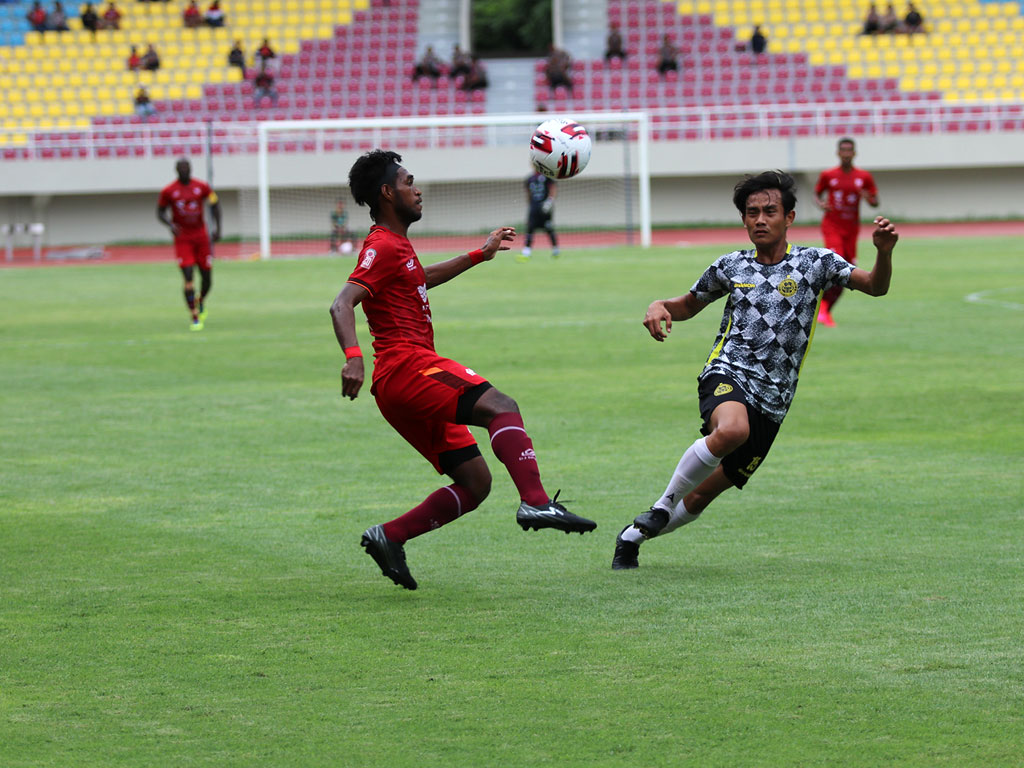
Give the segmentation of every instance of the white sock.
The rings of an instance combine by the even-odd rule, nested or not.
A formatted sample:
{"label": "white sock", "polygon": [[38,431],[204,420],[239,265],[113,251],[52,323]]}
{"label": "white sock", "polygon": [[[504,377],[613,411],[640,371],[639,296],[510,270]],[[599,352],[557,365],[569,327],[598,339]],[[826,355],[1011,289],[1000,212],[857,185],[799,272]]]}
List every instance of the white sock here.
{"label": "white sock", "polygon": [[632,543],[639,544],[643,542],[646,539],[637,527],[631,525],[620,534],[620,537],[624,540]]}
{"label": "white sock", "polygon": [[699,515],[690,514],[686,509],[684,503],[680,502],[675,508],[670,517],[669,521],[659,534],[659,536],[664,535],[673,531],[680,527],[698,519]]}
{"label": "white sock", "polygon": [[673,511],[682,503],[682,499],[693,490],[715,470],[720,463],[721,459],[712,454],[706,445],[706,439],[702,437],[694,442],[683,454],[671,479],[663,495],[653,506]]}

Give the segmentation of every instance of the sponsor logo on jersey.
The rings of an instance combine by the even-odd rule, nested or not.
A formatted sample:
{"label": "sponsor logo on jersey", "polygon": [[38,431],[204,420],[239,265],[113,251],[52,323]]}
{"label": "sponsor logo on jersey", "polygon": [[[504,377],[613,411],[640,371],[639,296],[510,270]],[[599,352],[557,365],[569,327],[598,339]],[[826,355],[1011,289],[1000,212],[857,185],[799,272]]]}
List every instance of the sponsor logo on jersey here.
{"label": "sponsor logo on jersey", "polygon": [[418,285],[417,287],[417,291],[423,304],[427,304],[427,289],[425,285]]}
{"label": "sponsor logo on jersey", "polygon": [[410,259],[406,262],[405,266],[408,271],[414,271],[415,269],[415,261],[414,259]]}
{"label": "sponsor logo on jersey", "polygon": [[778,285],[778,290],[781,295],[785,297],[790,297],[796,294],[798,289],[798,283],[791,277],[787,277]]}
{"label": "sponsor logo on jersey", "polygon": [[475,376],[477,375],[473,369],[469,368],[465,368],[466,373],[471,376]]}
{"label": "sponsor logo on jersey", "polygon": [[366,269],[370,267],[374,260],[377,255],[375,249],[371,248],[365,251],[363,260],[360,264],[360,268]]}
{"label": "sponsor logo on jersey", "polygon": [[753,283],[744,283],[734,282],[734,288],[753,288],[757,285]]}
{"label": "sponsor logo on jersey", "polygon": [[716,388],[714,392],[714,396],[721,396],[729,393],[733,391],[733,386],[726,383],[720,383]]}

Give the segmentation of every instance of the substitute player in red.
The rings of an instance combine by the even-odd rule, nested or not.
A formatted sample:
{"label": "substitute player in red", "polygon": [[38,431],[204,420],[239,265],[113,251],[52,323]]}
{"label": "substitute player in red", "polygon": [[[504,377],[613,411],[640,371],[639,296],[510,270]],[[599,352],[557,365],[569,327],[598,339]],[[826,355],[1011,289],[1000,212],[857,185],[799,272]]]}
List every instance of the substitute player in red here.
{"label": "substitute player in red", "polygon": [[433,492],[423,502],[392,521],[373,526],[363,533],[361,543],[389,579],[410,590],[418,587],[406,564],[404,545],[408,540],[442,526],[474,509],[490,494],[491,474],[467,425],[487,428],[492,450],[507,469],[522,499],[515,519],[524,530],[547,528],[582,533],[596,529],[595,522],[572,514],[546,492],[540,478],[536,456],[515,401],[472,370],[435,352],[428,290],[491,258],[516,237],[513,227],[500,227],[491,232],[481,249],[423,267],[407,237],[408,226],[422,218],[422,195],[396,153],[377,149],[360,157],[350,170],[349,185],[356,203],[368,206],[374,223],[366,237],[355,268],[330,309],[336,337],[347,358],[341,371],[342,395],[354,400],[364,383],[364,364],[356,332],[355,307],[361,303],[373,338],[374,362],[371,391],[384,418],[442,474],[448,475],[454,482]]}
{"label": "substitute player in red", "polygon": [[[212,285],[211,240],[216,243],[221,237],[221,212],[217,195],[207,183],[191,178],[191,165],[188,159],[182,158],[176,162],[177,180],[163,189],[158,200],[157,217],[172,232],[177,261],[184,278],[184,295],[192,318],[191,331],[202,331],[207,312],[205,302]],[[207,232],[204,215],[204,204],[208,200],[214,225],[211,233]],[[197,265],[200,271],[201,283],[199,300],[196,302],[193,270]]]}
{"label": "substitute player in red", "polygon": [[[875,181],[870,173],[853,166],[853,160],[856,154],[854,139],[844,137],[839,140],[837,150],[840,164],[836,167],[822,172],[815,187],[816,203],[825,213],[822,220],[822,230],[825,247],[837,253],[850,263],[855,265],[857,241],[860,229],[860,204],[862,199],[875,208],[879,203]],[[829,327],[835,326],[830,311],[842,293],[842,286],[835,286],[826,292],[819,309],[817,321]]]}

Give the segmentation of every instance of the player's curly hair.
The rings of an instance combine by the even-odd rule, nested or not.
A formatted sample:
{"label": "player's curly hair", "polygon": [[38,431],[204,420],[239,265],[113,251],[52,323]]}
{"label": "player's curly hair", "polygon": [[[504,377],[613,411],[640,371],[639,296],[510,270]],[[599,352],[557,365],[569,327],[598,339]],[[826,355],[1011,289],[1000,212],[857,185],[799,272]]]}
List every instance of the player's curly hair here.
{"label": "player's curly hair", "polygon": [[780,170],[773,170],[754,175],[748,175],[735,185],[733,199],[734,204],[741,214],[745,214],[747,199],[751,194],[777,188],[781,194],[784,213],[787,214],[794,209],[797,201],[795,192],[796,182],[791,176]]}
{"label": "player's curly hair", "polygon": [[371,217],[376,220],[381,186],[386,184],[390,185],[394,184],[402,157],[396,152],[377,149],[360,156],[353,165],[349,174],[349,185],[353,198],[359,206],[369,206]]}

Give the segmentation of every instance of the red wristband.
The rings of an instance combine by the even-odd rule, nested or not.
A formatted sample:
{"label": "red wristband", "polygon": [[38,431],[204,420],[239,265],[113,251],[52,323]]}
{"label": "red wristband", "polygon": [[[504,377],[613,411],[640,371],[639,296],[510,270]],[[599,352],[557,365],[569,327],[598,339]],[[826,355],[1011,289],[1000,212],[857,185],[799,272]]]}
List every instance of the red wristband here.
{"label": "red wristband", "polygon": [[467,255],[469,256],[472,265],[476,265],[484,261],[484,254],[482,250],[478,249],[471,251]]}
{"label": "red wristband", "polygon": [[343,349],[347,360],[358,357],[358,358],[362,358],[362,352],[360,346],[354,346]]}

